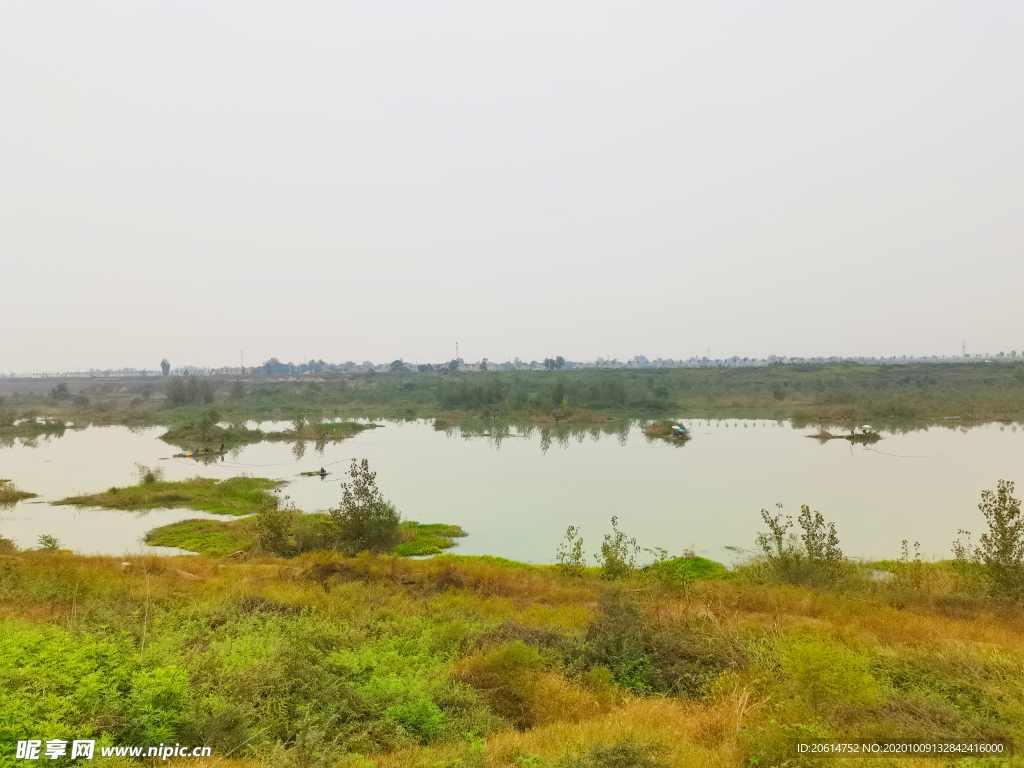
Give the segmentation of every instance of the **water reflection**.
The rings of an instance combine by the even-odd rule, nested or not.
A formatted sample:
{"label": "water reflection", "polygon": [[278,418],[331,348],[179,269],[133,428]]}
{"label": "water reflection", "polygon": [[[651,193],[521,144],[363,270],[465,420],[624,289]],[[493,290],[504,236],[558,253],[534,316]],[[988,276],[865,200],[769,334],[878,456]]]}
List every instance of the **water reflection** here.
{"label": "water reflection", "polygon": [[467,440],[485,438],[488,443],[498,451],[506,440],[537,440],[542,453],[546,453],[553,444],[566,448],[573,442],[581,444],[588,438],[595,443],[606,437],[615,438],[620,445],[624,446],[632,429],[646,422],[625,419],[602,423],[540,423],[476,420],[436,426],[436,430],[451,438],[460,438]]}

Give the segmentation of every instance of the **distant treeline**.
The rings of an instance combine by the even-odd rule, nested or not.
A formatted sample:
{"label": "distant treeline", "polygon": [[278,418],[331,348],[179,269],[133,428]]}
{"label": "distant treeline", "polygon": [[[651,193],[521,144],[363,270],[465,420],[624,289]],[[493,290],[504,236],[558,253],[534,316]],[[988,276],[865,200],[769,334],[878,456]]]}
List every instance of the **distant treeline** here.
{"label": "distant treeline", "polygon": [[976,419],[1024,416],[1024,363],[1015,365],[931,364],[899,366],[782,366],[769,368],[705,369],[603,370],[534,372],[422,373],[409,372],[353,375],[322,375],[319,381],[264,383],[257,381],[231,385],[229,397],[280,407],[289,403],[306,407],[357,404],[386,408],[459,410],[554,411],[564,407],[619,412],[644,412],[722,410],[793,416],[869,418],[932,418],[953,417]]}
{"label": "distant treeline", "polygon": [[446,372],[326,373],[305,375],[282,381],[254,378],[174,376],[132,384],[70,381],[35,392],[19,391],[0,397],[0,414],[10,420],[32,408],[47,404],[47,416],[78,408],[107,411],[106,419],[118,420],[115,412],[123,406],[134,421],[167,421],[157,413],[164,408],[204,407],[214,402],[226,417],[294,417],[304,411],[364,411],[369,415],[428,416],[443,411],[481,411],[555,413],[566,408],[611,413],[722,413],[779,418],[1021,419],[1024,415],[1024,364],[930,364],[895,366],[836,365],[741,368]]}

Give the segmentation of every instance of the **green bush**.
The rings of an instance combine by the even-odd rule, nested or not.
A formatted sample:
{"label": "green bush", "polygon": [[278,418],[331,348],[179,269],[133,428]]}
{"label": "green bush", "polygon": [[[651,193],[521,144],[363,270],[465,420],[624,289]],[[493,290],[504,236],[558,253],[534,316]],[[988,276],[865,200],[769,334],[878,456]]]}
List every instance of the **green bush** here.
{"label": "green bush", "polygon": [[644,621],[636,600],[632,595],[616,587],[607,589],[599,597],[600,617],[588,627],[584,640],[584,656],[588,666],[604,666],[609,669],[617,685],[640,694],[649,693],[656,687],[656,671],[646,649],[643,634]]}
{"label": "green bush", "polygon": [[578,537],[579,529],[573,526],[569,526],[564,540],[559,546],[557,553],[557,563],[563,574],[567,576],[580,576],[585,568],[585,558],[582,539]]}
{"label": "green bush", "polygon": [[625,578],[633,574],[636,569],[636,557],[640,550],[634,538],[630,538],[617,529],[617,517],[613,516],[611,520],[613,533],[605,535],[604,540],[600,548],[600,553],[594,556],[603,569],[603,576],[608,579],[618,579]]}
{"label": "green bush", "polygon": [[386,716],[400,725],[421,743],[426,744],[434,740],[443,730],[445,718],[444,712],[435,704],[428,699],[418,699],[406,704],[389,707],[385,712]]}
{"label": "green bush", "polygon": [[845,647],[833,641],[811,635],[785,639],[779,650],[781,657],[780,667],[784,675],[790,679],[801,694],[807,696],[817,717],[821,704],[830,701],[841,701],[867,707],[879,701],[879,685],[870,672],[867,660],[855,654]]}
{"label": "green bush", "polygon": [[[1021,501],[1013,497],[1014,483],[999,479],[996,492],[984,490],[979,508],[985,517],[989,529],[987,533],[981,535],[978,548],[958,540],[954,545],[954,552],[957,563],[962,566],[983,565],[985,577],[990,581],[993,594],[999,598],[1015,599],[1024,594],[1024,519],[1021,515]],[[971,536],[968,531],[961,531],[961,535]]]}
{"label": "green bush", "polygon": [[342,484],[343,499],[340,508],[329,510],[333,522],[336,548],[349,556],[365,551],[376,553],[388,552],[401,542],[401,517],[394,505],[384,500],[375,483],[376,473],[370,471],[367,459],[359,461],[353,458],[349,473],[351,481]]}
{"label": "green bush", "polygon": [[[762,561],[772,578],[795,585],[828,585],[837,583],[845,565],[834,523],[827,523],[819,512],[811,512],[808,506],[802,505],[798,521],[803,532],[799,538],[790,531],[793,527],[792,517],[779,514],[772,516],[765,509],[760,512],[770,531],[757,533],[756,542],[762,553]],[[782,510],[782,505],[778,503],[777,508]]]}
{"label": "green bush", "polygon": [[133,677],[126,715],[131,723],[130,736],[132,740],[154,744],[162,742],[171,743],[189,718],[191,691],[186,670],[169,666],[137,672]]}

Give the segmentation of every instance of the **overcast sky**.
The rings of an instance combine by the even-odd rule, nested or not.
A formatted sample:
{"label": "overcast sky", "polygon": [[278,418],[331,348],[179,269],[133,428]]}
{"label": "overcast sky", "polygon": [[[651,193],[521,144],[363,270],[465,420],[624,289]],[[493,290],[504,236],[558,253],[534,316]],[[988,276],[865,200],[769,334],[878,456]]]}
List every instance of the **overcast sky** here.
{"label": "overcast sky", "polygon": [[0,372],[173,364],[227,365],[267,359],[447,361],[459,346],[466,360],[700,355],[945,354],[1024,349],[1024,2],[529,2],[4,2],[0,10]]}

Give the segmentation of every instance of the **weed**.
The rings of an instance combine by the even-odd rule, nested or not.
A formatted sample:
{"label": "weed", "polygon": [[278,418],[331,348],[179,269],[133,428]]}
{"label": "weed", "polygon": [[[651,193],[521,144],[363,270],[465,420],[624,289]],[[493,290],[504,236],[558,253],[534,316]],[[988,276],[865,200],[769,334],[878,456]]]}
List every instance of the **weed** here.
{"label": "weed", "polygon": [[614,580],[631,576],[636,569],[636,557],[640,550],[634,538],[630,538],[617,529],[617,517],[611,517],[612,533],[606,534],[599,553],[594,556],[601,566],[605,578]]}
{"label": "weed", "polygon": [[582,574],[585,568],[585,557],[582,538],[578,538],[579,529],[573,526],[569,526],[564,540],[559,546],[557,554],[557,562],[563,575],[574,577]]}
{"label": "weed", "polygon": [[163,468],[155,467],[148,467],[140,463],[136,463],[136,474],[141,485],[152,485],[163,480],[165,472]]}

